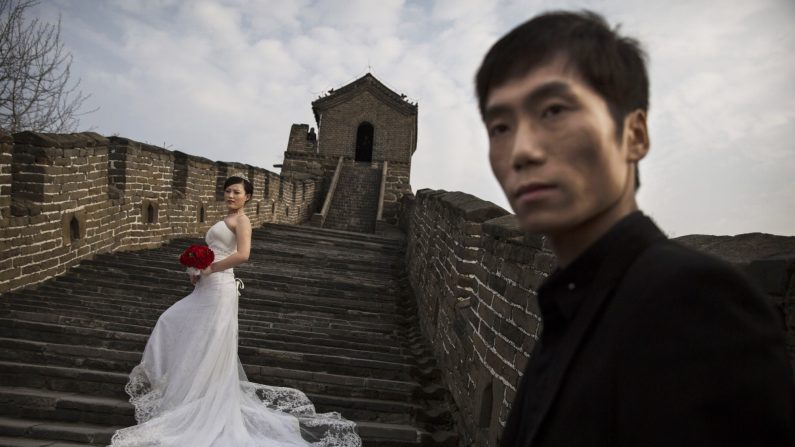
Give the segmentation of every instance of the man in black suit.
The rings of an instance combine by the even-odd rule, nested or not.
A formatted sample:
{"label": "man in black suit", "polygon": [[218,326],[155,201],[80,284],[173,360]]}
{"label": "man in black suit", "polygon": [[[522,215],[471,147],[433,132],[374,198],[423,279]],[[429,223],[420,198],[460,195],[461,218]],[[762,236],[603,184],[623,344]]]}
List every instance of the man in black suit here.
{"label": "man in black suit", "polygon": [[639,211],[634,195],[639,185],[637,165],[650,149],[647,127],[648,82],[643,53],[636,41],[619,35],[594,13],[555,12],[541,15],[514,29],[491,48],[475,78],[480,108],[489,137],[491,166],[525,231],[547,235],[560,266],[537,292],[545,326],[519,385],[502,440],[504,447],[551,446],[795,446],[795,388],[784,342],[782,322],[763,295],[729,264],[683,247],[667,239],[654,223]]}

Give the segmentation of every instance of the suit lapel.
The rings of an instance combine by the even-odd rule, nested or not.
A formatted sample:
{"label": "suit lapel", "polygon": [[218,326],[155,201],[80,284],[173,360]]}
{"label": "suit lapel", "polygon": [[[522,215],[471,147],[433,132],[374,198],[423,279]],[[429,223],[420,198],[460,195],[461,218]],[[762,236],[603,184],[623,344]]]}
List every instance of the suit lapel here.
{"label": "suit lapel", "polygon": [[621,248],[607,252],[597,274],[596,279],[590,287],[589,295],[577,311],[576,324],[572,324],[560,346],[553,366],[555,373],[547,380],[548,388],[540,394],[538,422],[525,439],[524,447],[532,446],[555,400],[575,356],[587,335],[598,322],[603,311],[609,303],[615,290],[627,270],[647,247],[657,240],[666,239],[661,231],[650,220],[646,219],[639,231],[629,231],[619,236],[612,246]]}

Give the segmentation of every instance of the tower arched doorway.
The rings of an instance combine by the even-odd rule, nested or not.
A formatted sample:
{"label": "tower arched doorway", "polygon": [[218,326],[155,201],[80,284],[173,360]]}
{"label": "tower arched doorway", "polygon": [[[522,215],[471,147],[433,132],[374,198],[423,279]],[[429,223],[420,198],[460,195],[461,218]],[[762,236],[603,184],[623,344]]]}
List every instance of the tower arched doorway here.
{"label": "tower arched doorway", "polygon": [[372,158],[374,130],[373,125],[367,122],[363,122],[359,126],[357,130],[355,156],[355,161],[360,162],[368,162],[372,161]]}

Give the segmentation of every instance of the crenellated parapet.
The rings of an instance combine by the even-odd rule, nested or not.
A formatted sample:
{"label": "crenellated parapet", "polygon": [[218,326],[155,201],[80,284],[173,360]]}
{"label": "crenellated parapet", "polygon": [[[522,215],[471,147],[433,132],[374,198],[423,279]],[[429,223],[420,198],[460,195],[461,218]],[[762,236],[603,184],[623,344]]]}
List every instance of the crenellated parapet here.
{"label": "crenellated parapet", "polygon": [[105,137],[91,132],[65,135],[24,132],[12,136],[0,135],[0,276],[0,293],[43,281],[98,253],[156,247],[174,237],[199,236],[224,215],[223,182],[228,175],[241,175],[250,179],[255,187],[254,196],[247,206],[247,213],[255,227],[267,222],[304,223],[318,208],[322,180],[285,178],[268,170],[244,164],[219,162],[118,137]]}

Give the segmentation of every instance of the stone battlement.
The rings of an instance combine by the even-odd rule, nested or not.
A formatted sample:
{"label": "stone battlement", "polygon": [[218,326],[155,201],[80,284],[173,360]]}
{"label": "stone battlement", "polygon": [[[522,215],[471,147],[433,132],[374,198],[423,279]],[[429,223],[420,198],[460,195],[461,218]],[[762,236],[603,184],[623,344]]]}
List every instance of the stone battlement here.
{"label": "stone battlement", "polygon": [[172,238],[201,235],[224,214],[222,183],[229,175],[242,174],[254,184],[254,196],[245,209],[255,227],[267,222],[302,223],[309,219],[322,199],[321,180],[286,178],[265,169],[238,163],[219,162],[118,137],[105,137],[91,132],[63,135],[23,132],[12,136],[0,134],[0,253],[0,293],[43,281],[98,253],[157,247]]}

